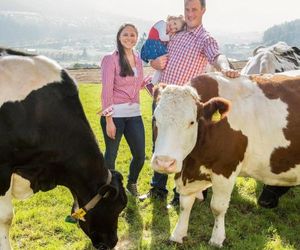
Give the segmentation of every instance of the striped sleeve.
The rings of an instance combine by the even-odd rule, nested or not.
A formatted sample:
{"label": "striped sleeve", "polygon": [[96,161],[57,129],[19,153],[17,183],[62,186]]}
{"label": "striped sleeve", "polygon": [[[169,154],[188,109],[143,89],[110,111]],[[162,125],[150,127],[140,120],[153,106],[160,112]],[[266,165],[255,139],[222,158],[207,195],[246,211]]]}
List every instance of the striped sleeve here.
{"label": "striped sleeve", "polygon": [[113,90],[114,86],[115,70],[116,72],[115,65],[113,60],[113,56],[109,55],[104,57],[101,64],[101,68],[102,88],[101,100],[102,104],[102,115],[105,116],[109,116],[113,114]]}
{"label": "striped sleeve", "polygon": [[212,65],[214,64],[217,57],[217,56],[221,54],[219,50],[219,47],[215,39],[211,37],[208,37],[204,42],[204,53],[207,58],[209,63]]}

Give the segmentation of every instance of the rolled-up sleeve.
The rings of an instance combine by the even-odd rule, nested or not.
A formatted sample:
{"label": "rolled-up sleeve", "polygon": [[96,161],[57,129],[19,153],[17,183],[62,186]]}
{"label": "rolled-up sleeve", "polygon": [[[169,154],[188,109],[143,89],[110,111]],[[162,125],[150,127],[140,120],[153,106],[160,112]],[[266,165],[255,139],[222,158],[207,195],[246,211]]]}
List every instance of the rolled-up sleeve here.
{"label": "rolled-up sleeve", "polygon": [[215,39],[211,37],[208,37],[204,42],[204,48],[203,46],[204,53],[207,58],[209,63],[213,65],[214,64],[217,57],[218,56],[221,54],[219,48],[219,47]]}
{"label": "rolled-up sleeve", "polygon": [[109,116],[113,114],[113,92],[114,86],[115,72],[116,70],[114,62],[113,57],[109,55],[104,57],[101,63],[101,68],[102,88],[101,100],[102,106],[102,115],[105,116]]}

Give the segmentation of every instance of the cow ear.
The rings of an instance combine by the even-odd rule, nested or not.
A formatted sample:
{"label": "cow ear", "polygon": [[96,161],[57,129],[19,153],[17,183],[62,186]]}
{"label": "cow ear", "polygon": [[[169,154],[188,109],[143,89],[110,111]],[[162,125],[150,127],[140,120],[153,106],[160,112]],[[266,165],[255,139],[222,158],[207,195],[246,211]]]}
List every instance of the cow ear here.
{"label": "cow ear", "polygon": [[300,55],[300,49],[297,47],[292,47],[293,51],[298,55]]}
{"label": "cow ear", "polygon": [[111,184],[107,185],[105,185],[100,188],[98,192],[103,198],[108,198],[114,200],[118,197],[119,192],[118,188]]}
{"label": "cow ear", "polygon": [[114,170],[110,170],[112,177],[110,184],[107,184],[103,186],[100,188],[98,193],[104,197],[112,200],[116,200],[118,198],[119,194],[120,186],[122,186],[123,177],[119,172]]}
{"label": "cow ear", "polygon": [[208,101],[209,102],[204,103],[203,108],[203,116],[205,119],[206,120],[212,122],[212,123],[216,123],[220,121],[227,116],[228,113],[231,107],[231,105],[230,101],[223,98],[217,97],[218,98],[213,98]]}
{"label": "cow ear", "polygon": [[203,103],[202,103],[198,101],[197,103],[196,101],[197,109],[197,121],[201,120],[200,119],[203,115],[204,111],[204,107]]}
{"label": "cow ear", "polygon": [[110,186],[109,195],[108,197],[113,200],[116,200],[118,198],[119,194],[119,190],[117,186],[111,185]]}
{"label": "cow ear", "polygon": [[153,98],[155,103],[157,103],[159,101],[161,94],[162,90],[168,85],[164,83],[158,83],[160,84],[156,84],[153,89]]}
{"label": "cow ear", "polygon": [[259,52],[259,50],[265,48],[265,46],[260,46],[256,47],[253,51],[253,55],[251,56],[256,56]]}

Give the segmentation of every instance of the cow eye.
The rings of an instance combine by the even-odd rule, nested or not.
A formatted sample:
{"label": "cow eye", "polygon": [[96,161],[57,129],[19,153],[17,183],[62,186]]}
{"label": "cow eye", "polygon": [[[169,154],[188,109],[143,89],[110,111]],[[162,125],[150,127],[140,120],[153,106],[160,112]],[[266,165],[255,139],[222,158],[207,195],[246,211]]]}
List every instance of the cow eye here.
{"label": "cow eye", "polygon": [[190,122],[190,126],[194,125],[194,123],[196,122],[192,121]]}

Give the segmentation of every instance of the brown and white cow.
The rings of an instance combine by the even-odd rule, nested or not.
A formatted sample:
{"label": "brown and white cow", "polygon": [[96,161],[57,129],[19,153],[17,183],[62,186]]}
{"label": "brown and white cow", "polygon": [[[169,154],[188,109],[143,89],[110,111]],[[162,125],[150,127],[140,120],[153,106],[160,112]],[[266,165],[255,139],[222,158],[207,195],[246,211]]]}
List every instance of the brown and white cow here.
{"label": "brown and white cow", "polygon": [[225,237],[224,217],[229,205],[231,193],[237,176],[250,176],[268,185],[291,186],[300,184],[300,70],[273,75],[251,76],[244,76],[234,79],[230,79],[219,73],[211,73],[200,76],[192,80],[191,85],[183,87],[169,85],[162,91],[158,105],[154,113],[157,127],[157,137],[155,145],[155,149],[151,163],[154,170],[163,173],[176,173],[175,178],[177,189],[180,194],[180,202],[181,210],[178,222],[170,238],[173,241],[181,243],[183,239],[187,234],[189,215],[197,193],[211,186],[213,191],[211,206],[215,221],[210,243],[221,248]]}

